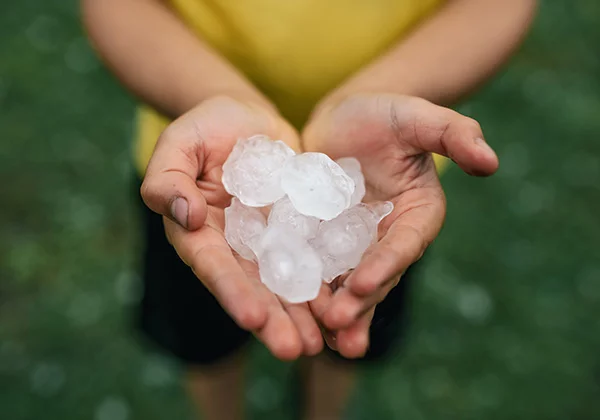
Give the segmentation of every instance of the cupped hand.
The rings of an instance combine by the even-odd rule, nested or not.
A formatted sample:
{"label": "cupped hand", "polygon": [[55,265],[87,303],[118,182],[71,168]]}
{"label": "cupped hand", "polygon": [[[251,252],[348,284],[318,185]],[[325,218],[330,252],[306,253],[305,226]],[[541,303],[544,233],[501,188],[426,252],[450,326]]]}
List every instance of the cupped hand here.
{"label": "cupped hand", "polygon": [[329,331],[336,331],[334,336],[328,335],[328,344],[335,346],[342,355],[353,358],[362,356],[368,348],[369,328],[376,306],[400,280],[400,276],[412,263],[416,262],[439,233],[445,217],[445,196],[439,181],[432,153],[443,155],[450,158],[468,174],[479,176],[492,175],[498,168],[498,158],[485,141],[479,124],[474,120],[419,98],[388,94],[367,94],[351,96],[334,104],[326,104],[316,111],[303,133],[302,140],[305,151],[324,152],[334,159],[347,156],[356,157],[360,162],[364,173],[367,191],[364,201],[390,200],[395,204],[393,212],[383,220],[379,228],[379,242],[367,250],[359,265],[339,281],[336,289],[323,286],[318,298],[310,304],[316,317]]}
{"label": "cupped hand", "polygon": [[[273,111],[257,104],[242,102],[226,97],[218,97],[205,101],[171,124],[160,137],[149,164],[141,190],[144,201],[152,210],[164,216],[165,232],[180,257],[193,271],[240,327],[252,331],[258,339],[264,343],[276,357],[287,360],[294,359],[303,354],[310,355],[318,353],[322,349],[323,343],[319,328],[307,304],[290,304],[279,299],[259,281],[257,264],[242,258],[231,250],[224,237],[224,210],[230,203],[231,198],[224,189],[221,181],[222,166],[237,140],[259,134],[282,140],[298,151],[299,143],[296,131]],[[208,319],[198,322],[212,322]]]}

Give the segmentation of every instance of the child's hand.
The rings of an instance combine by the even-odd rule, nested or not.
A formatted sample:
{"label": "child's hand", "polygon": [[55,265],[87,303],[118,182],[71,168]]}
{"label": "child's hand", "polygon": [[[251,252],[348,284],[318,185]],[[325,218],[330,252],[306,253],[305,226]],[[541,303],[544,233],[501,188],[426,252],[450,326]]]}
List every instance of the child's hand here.
{"label": "child's hand", "polygon": [[335,159],[345,156],[358,157],[364,172],[367,190],[365,201],[389,200],[394,202],[395,208],[392,214],[382,221],[380,229],[380,241],[368,250],[359,265],[334,292],[323,287],[320,296],[310,304],[314,314],[329,330],[337,331],[335,346],[345,357],[360,357],[368,348],[368,331],[375,307],[400,280],[400,275],[421,256],[440,231],[445,215],[445,197],[438,178],[431,152],[451,157],[467,174],[482,176],[492,175],[498,167],[498,160],[492,149],[484,142],[481,130],[477,122],[450,110],[418,98],[395,95],[356,95],[332,105],[325,105],[317,111],[305,130],[302,139],[305,150],[323,152]]}
{"label": "child's hand", "polygon": [[[298,136],[294,129],[272,111],[258,105],[239,102],[224,96],[205,101],[170,125],[160,137],[149,165],[141,191],[145,203],[154,211],[164,216],[165,229],[167,236],[181,258],[189,266],[222,306],[242,328],[252,331],[270,350],[277,358],[294,359],[302,354],[311,355],[320,352],[324,343],[319,328],[307,304],[290,304],[282,302],[260,282],[256,264],[233,254],[224,237],[224,208],[230,204],[230,197],[221,184],[222,166],[237,139],[262,134],[286,141],[295,151],[299,149]],[[212,321],[198,319],[199,323]]]}

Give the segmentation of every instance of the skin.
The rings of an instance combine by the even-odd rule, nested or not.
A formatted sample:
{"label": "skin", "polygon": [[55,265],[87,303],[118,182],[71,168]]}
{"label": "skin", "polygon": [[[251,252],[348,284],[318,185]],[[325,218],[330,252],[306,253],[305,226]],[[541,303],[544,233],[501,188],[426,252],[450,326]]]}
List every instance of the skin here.
{"label": "skin", "polygon": [[[451,0],[433,16],[413,30],[411,34],[344,82],[318,103],[300,137],[281,116],[274,105],[236,69],[194,33],[160,0],[82,0],[83,19],[89,36],[102,59],[131,93],[167,116],[176,119],[160,137],[146,173],[141,193],[149,208],[164,216],[166,235],[182,259],[241,327],[253,332],[277,358],[288,360],[319,353],[324,342],[348,358],[363,356],[368,347],[368,329],[376,306],[397,283],[402,272],[419,257],[440,231],[445,215],[444,197],[431,157],[432,152],[450,157],[469,175],[488,176],[498,168],[497,157],[485,142],[479,124],[440,105],[450,105],[473,90],[496,72],[520,43],[533,19],[536,0]],[[220,183],[220,167],[237,139],[261,133],[285,141],[295,149],[325,152],[332,157],[358,156],[365,173],[368,200],[392,200],[396,210],[382,222],[379,243],[370,249],[357,268],[333,283],[333,287],[323,286],[319,297],[308,305],[288,305],[269,292],[257,279],[256,266],[233,255],[223,236],[223,210],[230,202]],[[195,370],[190,388],[208,413],[214,413],[214,418],[226,418],[217,394],[205,390],[233,389],[239,381],[238,374],[225,384],[214,372]],[[350,384],[352,373],[328,362],[313,370],[307,381],[309,389],[338,377]],[[349,389],[332,388],[340,397],[309,401],[311,419],[321,418],[319,413],[340,413]],[[232,365],[239,372],[242,362]]]}
{"label": "skin", "polygon": [[[329,330],[341,330],[337,337],[337,349],[346,357],[359,357],[367,350],[368,327],[374,308],[397,283],[400,273],[419,258],[441,229],[445,213],[444,195],[433,163],[432,152],[450,157],[469,174],[490,175],[498,168],[498,161],[494,152],[484,141],[480,127],[476,121],[422,99],[391,94],[383,95],[353,95],[331,107],[323,108],[307,127],[303,135],[304,149],[324,152],[332,157],[359,156],[367,187],[366,201],[387,200],[394,202],[395,210],[381,223],[382,237],[379,243],[367,253],[357,268],[335,292],[325,287],[310,307],[319,323]],[[298,150],[299,141],[293,129],[282,120],[263,110],[227,97],[219,97],[204,102],[174,122],[161,136],[147,171],[141,192],[147,205],[156,212],[166,215],[165,228],[168,237],[180,256],[239,325],[251,331],[280,359],[294,359],[302,354],[316,354],[322,347],[317,323],[310,313],[308,305],[292,305],[280,301],[259,282],[256,265],[234,254],[223,237],[224,209],[231,200],[221,185],[222,166],[237,138],[263,133],[275,138],[282,138]]]}
{"label": "skin", "polygon": [[451,158],[466,172],[473,175],[485,176],[493,174],[498,169],[498,158],[483,139],[483,134],[477,122],[448,109],[419,98],[390,94],[364,94],[351,96],[337,104],[322,110],[306,128],[303,136],[305,149],[322,151],[335,159],[346,156],[356,156],[361,163],[367,189],[365,201],[390,201],[394,203],[394,211],[381,222],[379,242],[368,250],[361,262],[339,285],[335,290],[325,287],[317,299],[311,303],[312,311],[329,331],[336,331],[335,348],[343,355],[350,358],[363,356],[368,346],[368,329],[376,306],[400,280],[400,275],[421,256],[440,231],[445,215],[445,200],[431,153],[437,153]]}
{"label": "skin", "polygon": [[487,176],[498,170],[497,156],[487,144],[477,122],[434,104],[451,104],[466,95],[494,74],[520,44],[532,22],[537,5],[535,0],[453,0],[408,37],[358,72],[327,96],[316,107],[302,134],[303,148],[308,151],[320,151],[333,157],[353,156],[358,158],[365,173],[367,192],[365,200],[389,200],[395,203],[395,211],[382,222],[382,239],[375,247],[369,250],[358,267],[340,284],[344,286],[335,291],[324,287],[318,299],[310,304],[316,317],[324,328],[326,342],[347,357],[361,357],[368,349],[368,329],[376,306],[399,281],[401,273],[421,256],[440,231],[445,215],[445,198],[429,153],[436,153],[452,158],[468,175]]}
{"label": "skin", "polygon": [[[237,106],[214,105],[217,98],[229,97],[243,105],[262,110],[273,126],[287,127],[284,137],[275,129],[272,138],[283,138],[297,148],[300,143],[308,150],[351,156],[369,155],[373,159],[385,157],[373,153],[368,135],[358,140],[359,133],[368,133],[367,126],[383,132],[390,125],[389,114],[384,105],[376,109],[374,97],[381,96],[381,102],[387,103],[390,94],[398,95],[393,101],[398,117],[410,110],[412,119],[401,118],[393,121],[396,132],[407,133],[406,126],[432,117],[424,105],[409,106],[399,96],[421,97],[436,103],[452,103],[487,79],[519,44],[531,22],[535,8],[534,0],[453,0],[404,40],[351,77],[318,104],[300,139],[295,135],[268,99],[237,70],[188,29],[160,0],[82,0],[82,11],[87,30],[99,54],[125,86],[141,99],[170,116],[180,116],[160,139],[146,175],[142,195],[152,209],[175,221],[174,211],[185,212],[180,200],[175,207],[174,197],[180,195],[185,198],[189,214],[180,218],[179,228],[191,231],[200,229],[204,220],[215,223],[219,221],[214,210],[206,212],[206,201],[211,209],[225,206],[225,198],[212,191],[194,187],[193,177],[205,177],[208,171],[198,165],[219,165],[233,144],[232,136],[241,133],[256,134],[261,122],[246,118],[244,125],[231,118],[240,112]],[[184,195],[180,185],[169,183],[174,173],[189,165],[189,155],[208,155],[207,161],[196,160],[198,167],[189,172]],[[270,349],[290,347],[289,355],[302,353],[295,339],[262,333],[263,341]],[[186,129],[182,126],[203,127],[206,122],[213,137],[223,140],[203,142],[202,150],[193,150],[202,144],[191,135],[173,140]],[[334,300],[332,311],[341,313],[316,319],[329,328],[348,327],[344,306],[339,306],[340,298]],[[361,117],[361,125],[342,145],[339,140],[349,116],[357,114],[365,110],[370,119]],[[193,241],[180,241],[178,236],[171,241],[188,265],[197,266],[203,263],[190,260],[194,254]],[[378,190],[377,175],[371,172],[368,176],[369,197],[382,196],[399,197],[407,191]],[[405,141],[388,144],[393,156],[415,153],[417,145]],[[437,200],[434,229],[421,233],[429,243],[444,218]],[[248,316],[252,322],[233,316],[241,327],[254,331],[261,328],[261,323]],[[415,164],[413,169],[405,162],[400,172],[411,177],[420,166]],[[222,273],[213,267],[201,273],[217,280]],[[428,141],[420,153],[443,151]],[[427,176],[433,176],[429,159],[419,158],[418,162],[428,169]],[[402,265],[420,253],[407,248],[409,258],[401,257]],[[356,322],[364,330],[370,311]],[[410,214],[427,210],[432,206],[421,206]],[[449,110],[436,109],[436,113],[448,115]],[[167,223],[166,229],[169,233],[177,228]],[[215,178],[210,186],[214,187],[219,181]],[[375,165],[371,159],[365,166]],[[426,175],[418,173],[420,181]],[[255,319],[265,319],[259,313]]]}
{"label": "skin", "polygon": [[155,153],[160,159],[151,160],[141,192],[145,202],[153,211],[166,215],[164,220],[166,235],[180,257],[193,271],[239,326],[252,332],[277,357],[283,360],[293,360],[302,355],[314,355],[322,349],[323,341],[317,324],[307,304],[291,304],[279,299],[260,282],[256,263],[241,258],[231,250],[224,237],[224,210],[230,203],[231,198],[221,184],[222,166],[237,139],[263,133],[272,138],[284,139],[292,148],[299,149],[299,140],[295,130],[281,119],[255,105],[241,102],[228,97],[216,97],[206,101],[174,122],[160,137]]}

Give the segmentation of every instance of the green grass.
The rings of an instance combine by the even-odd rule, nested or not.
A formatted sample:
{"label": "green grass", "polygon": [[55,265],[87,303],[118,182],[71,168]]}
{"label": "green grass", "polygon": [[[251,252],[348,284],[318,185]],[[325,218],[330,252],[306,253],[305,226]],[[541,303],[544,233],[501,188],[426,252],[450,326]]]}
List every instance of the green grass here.
{"label": "green grass", "polygon": [[[498,175],[488,180],[472,179],[454,169],[443,179],[448,195],[448,217],[445,229],[429,253],[424,275],[415,289],[412,326],[407,345],[389,365],[366,371],[349,415],[350,419],[528,419],[600,419],[600,224],[600,3],[595,0],[546,0],[529,40],[507,69],[459,110],[481,121],[489,141],[499,152],[502,164]],[[3,4],[0,23],[0,419],[93,419],[104,420],[187,418],[192,414],[178,383],[175,364],[140,347],[129,327],[132,303],[137,298],[137,225],[132,206],[129,150],[133,103],[92,55],[78,23],[75,0],[25,0]],[[282,386],[290,366],[273,361],[263,349],[255,347],[248,399],[253,418],[285,418],[291,413]]]}

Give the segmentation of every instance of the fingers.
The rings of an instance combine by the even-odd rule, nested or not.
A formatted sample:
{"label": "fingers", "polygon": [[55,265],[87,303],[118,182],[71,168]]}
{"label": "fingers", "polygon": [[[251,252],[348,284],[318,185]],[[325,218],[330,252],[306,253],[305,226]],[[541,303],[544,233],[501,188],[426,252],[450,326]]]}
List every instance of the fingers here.
{"label": "fingers", "polygon": [[[257,265],[253,262],[237,256],[236,259],[245,273],[249,283],[254,285],[261,303],[267,312],[267,319],[263,326],[253,331],[254,335],[269,349],[274,356],[282,360],[290,361],[296,359],[305,351],[314,351],[315,347],[319,346],[319,340],[318,329],[314,320],[312,327],[300,309],[295,307],[291,314],[282,304],[278,298],[274,295],[260,282]],[[304,304],[305,312],[309,312],[308,306]],[[315,340],[315,329],[317,334]]]}
{"label": "fingers", "polygon": [[201,227],[206,217],[207,209],[206,201],[197,187],[196,182],[202,169],[203,161],[203,154],[201,142],[192,126],[176,121],[161,135],[147,169],[141,189],[142,198],[148,207],[154,211],[167,217],[186,229],[195,230]]}
{"label": "fingers", "polygon": [[415,98],[408,100],[396,100],[390,108],[390,125],[396,133],[396,137],[408,142],[421,152],[436,153],[450,158],[469,174],[479,176],[487,176],[493,174],[498,168],[498,159],[492,148],[486,143],[480,126],[478,122],[449,109],[435,105],[427,101]]}
{"label": "fingers", "polygon": [[273,299],[268,308],[268,314],[266,323],[263,327],[254,331],[254,335],[265,345],[274,356],[281,360],[290,361],[297,359],[303,352],[303,341],[298,329],[294,322],[275,297],[271,295]]}
{"label": "fingers", "polygon": [[[258,280],[256,265],[249,261],[236,259],[221,234],[209,224],[194,232],[187,231],[170,220],[165,219],[165,223],[171,242],[184,262],[191,267],[196,275],[224,309],[241,328],[251,331],[271,351],[274,356],[282,360],[294,360],[302,354],[304,346],[298,328],[279,302]],[[309,351],[313,351],[318,344],[314,342],[314,329],[306,336],[312,340]],[[306,327],[306,320],[295,311],[294,318],[302,320],[302,327]],[[211,221],[213,216],[209,215],[207,221]]]}
{"label": "fingers", "polygon": [[145,203],[151,210],[168,218],[186,229],[195,230],[201,227],[206,217],[207,209],[206,201],[196,186],[196,183],[186,175],[176,171],[171,171],[158,174],[149,173],[145,178],[140,191],[143,199]]}
{"label": "fingers", "polygon": [[375,310],[375,307],[372,308],[364,314],[353,324],[347,328],[338,331],[336,341],[338,350],[341,355],[350,359],[363,357],[367,352],[369,345],[369,333],[371,322],[373,318]]}
{"label": "fingers", "polygon": [[187,231],[175,223],[165,219],[165,226],[169,233],[169,237],[180,258],[193,270],[196,275],[241,328],[248,330],[255,330],[263,328],[267,322],[268,314],[264,300],[237,261],[221,234],[207,225],[194,232]]}
{"label": "fingers", "polygon": [[411,265],[419,259],[436,236],[441,228],[445,213],[444,197],[429,189],[415,189],[404,193],[399,199],[393,212],[389,217],[393,220],[384,237],[366,252],[360,263],[349,275],[342,288],[336,291],[329,306],[322,315],[322,321],[328,329],[337,329],[349,327],[364,311],[383,300],[388,293],[398,282],[401,274]]}
{"label": "fingers", "polygon": [[329,307],[332,299],[333,291],[330,286],[326,284],[322,284],[321,289],[317,298],[309,302],[309,306],[312,313],[319,325],[323,339],[324,339],[327,346],[333,350],[337,350],[336,339],[336,335],[334,331],[327,328],[323,325],[323,318]]}
{"label": "fingers", "polygon": [[[374,313],[375,307],[374,304],[367,308],[359,317],[352,317],[349,322],[340,327],[335,327],[332,325],[343,325],[326,322],[322,325],[322,334],[327,344],[332,350],[337,351],[343,356],[347,358],[358,358],[364,356],[368,348],[369,340],[369,329]],[[317,320],[324,321],[330,314],[334,314],[336,310],[332,305],[336,305],[336,301],[332,301],[333,293],[329,285],[323,284],[318,298],[310,302],[311,311]],[[365,299],[354,297],[357,301],[350,302],[358,308],[364,309]],[[340,294],[350,293],[346,288],[340,287],[335,293],[336,298]],[[340,301],[342,307],[344,302]]]}
{"label": "fingers", "polygon": [[384,237],[365,253],[362,260],[346,281],[346,287],[359,296],[365,296],[375,293],[387,280],[396,278],[421,257],[427,248],[437,236],[442,227],[445,216],[445,199],[440,186],[415,189],[404,192],[397,201],[393,213],[388,216],[390,225]]}
{"label": "fingers", "polygon": [[335,293],[335,297],[323,315],[323,322],[328,328],[337,330],[340,329],[348,328],[366,313],[373,308],[379,303],[383,301],[392,288],[396,286],[401,279],[397,276],[385,282],[372,294],[365,296],[359,296],[355,294],[347,287],[341,288]]}
{"label": "fingers", "polygon": [[313,315],[318,321],[322,320],[323,316],[329,307],[333,293],[333,292],[329,285],[322,283],[321,285],[321,289],[317,297],[313,300],[309,302],[309,306]]}
{"label": "fingers", "polygon": [[304,355],[311,356],[318,354],[323,348],[323,338],[320,330],[307,304],[291,304],[286,302],[282,302],[282,305],[298,332],[302,343],[303,353]]}
{"label": "fingers", "polygon": [[374,246],[372,251],[364,257],[347,281],[347,288],[358,297],[364,297],[376,293],[389,279],[396,278],[421,257],[429,243],[418,230],[409,225],[394,223],[380,242]]}

